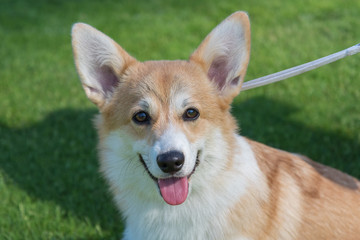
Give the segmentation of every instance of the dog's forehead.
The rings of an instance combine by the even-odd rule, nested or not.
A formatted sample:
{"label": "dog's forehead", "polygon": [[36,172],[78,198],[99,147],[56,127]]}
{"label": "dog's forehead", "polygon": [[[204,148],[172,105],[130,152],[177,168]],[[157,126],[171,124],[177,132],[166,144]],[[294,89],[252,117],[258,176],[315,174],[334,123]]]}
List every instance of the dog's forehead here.
{"label": "dog's forehead", "polygon": [[145,98],[155,98],[161,102],[165,103],[169,103],[169,101],[182,102],[176,104],[186,104],[187,101],[190,101],[190,96],[196,96],[196,93],[204,90],[206,83],[203,78],[207,78],[201,69],[186,61],[151,61],[142,63],[139,67],[138,65],[135,72],[134,70],[132,76],[131,90],[140,97]]}

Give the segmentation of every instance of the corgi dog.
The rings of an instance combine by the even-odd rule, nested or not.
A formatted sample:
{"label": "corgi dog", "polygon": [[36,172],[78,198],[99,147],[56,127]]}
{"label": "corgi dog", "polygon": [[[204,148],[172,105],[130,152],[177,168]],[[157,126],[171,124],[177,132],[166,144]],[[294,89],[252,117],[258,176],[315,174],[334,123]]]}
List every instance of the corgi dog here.
{"label": "corgi dog", "polygon": [[72,44],[76,66],[83,87],[87,96],[101,111],[95,122],[99,137],[99,154],[101,171],[109,185],[116,205],[121,212],[126,225],[123,235],[123,240],[216,240],[317,239],[360,239],[360,185],[358,180],[339,171],[322,165],[302,156],[272,148],[238,135],[236,122],[230,112],[230,105],[233,99],[240,91],[249,61],[250,49],[250,25],[248,15],[243,12],[235,12],[214,28],[187,60],[139,62],[109,37],[90,26],[82,23],[75,24],[72,29]]}

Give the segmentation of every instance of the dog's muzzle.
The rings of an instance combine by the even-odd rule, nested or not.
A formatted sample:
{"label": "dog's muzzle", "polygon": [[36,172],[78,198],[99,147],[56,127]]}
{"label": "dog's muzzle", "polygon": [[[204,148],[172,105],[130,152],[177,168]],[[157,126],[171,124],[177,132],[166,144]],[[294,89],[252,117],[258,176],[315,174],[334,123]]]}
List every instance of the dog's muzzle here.
{"label": "dog's muzzle", "polygon": [[[193,173],[195,172],[196,168],[199,164],[199,157],[200,151],[198,151],[195,165],[192,171],[189,175],[181,177],[176,177],[172,176],[165,178],[159,179],[152,175],[147,166],[141,154],[139,154],[140,163],[141,162],[151,178],[156,182],[159,189],[160,193],[163,198],[165,202],[171,205],[177,205],[181,204],[186,200],[188,193],[189,184],[189,180]],[[165,153],[161,154],[157,157],[157,163],[160,169],[164,172],[172,175],[181,170],[185,160],[184,154],[178,151],[170,151]]]}

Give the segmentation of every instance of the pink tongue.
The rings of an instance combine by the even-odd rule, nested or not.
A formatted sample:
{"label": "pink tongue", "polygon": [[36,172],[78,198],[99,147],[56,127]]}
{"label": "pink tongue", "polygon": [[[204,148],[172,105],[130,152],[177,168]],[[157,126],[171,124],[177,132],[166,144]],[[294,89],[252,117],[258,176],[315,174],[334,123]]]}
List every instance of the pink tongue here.
{"label": "pink tongue", "polygon": [[188,193],[188,181],[187,177],[178,178],[174,177],[171,178],[161,179],[158,180],[158,182],[161,194],[166,203],[170,204],[171,205],[178,205],[182,203],[186,200]]}

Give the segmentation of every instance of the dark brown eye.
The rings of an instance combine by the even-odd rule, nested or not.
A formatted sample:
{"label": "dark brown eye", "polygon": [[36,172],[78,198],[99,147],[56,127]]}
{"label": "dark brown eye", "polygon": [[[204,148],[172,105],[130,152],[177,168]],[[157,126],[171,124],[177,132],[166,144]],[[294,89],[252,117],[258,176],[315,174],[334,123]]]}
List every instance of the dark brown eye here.
{"label": "dark brown eye", "polygon": [[142,111],[141,111],[137,113],[133,116],[132,120],[137,124],[148,124],[150,121],[150,117],[146,112]]}
{"label": "dark brown eye", "polygon": [[187,109],[183,115],[183,120],[188,121],[192,121],[196,120],[199,116],[200,115],[198,110],[194,108],[190,108],[188,109]]}

